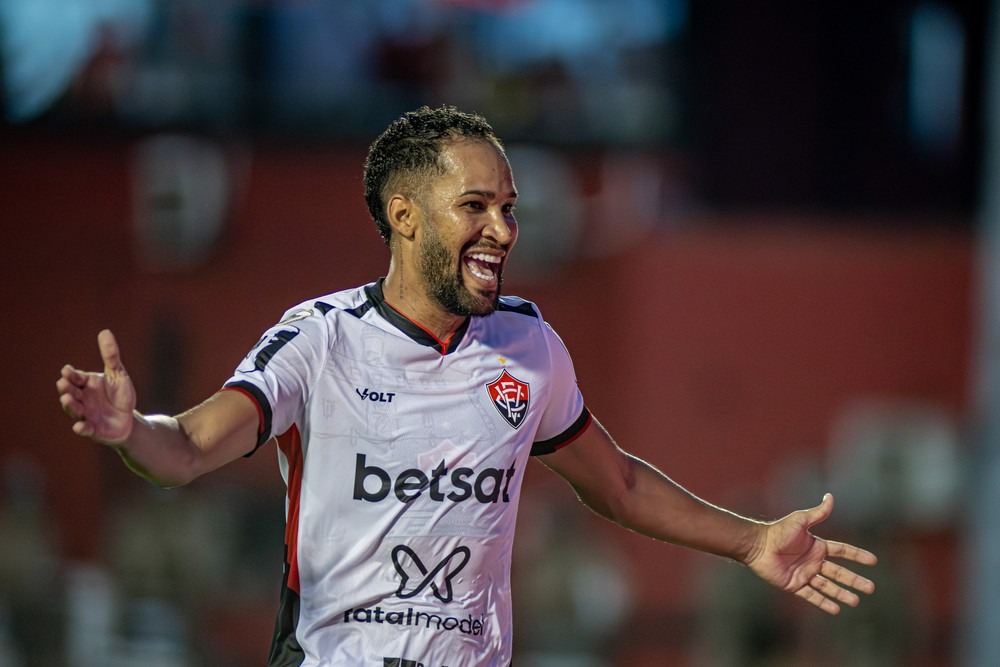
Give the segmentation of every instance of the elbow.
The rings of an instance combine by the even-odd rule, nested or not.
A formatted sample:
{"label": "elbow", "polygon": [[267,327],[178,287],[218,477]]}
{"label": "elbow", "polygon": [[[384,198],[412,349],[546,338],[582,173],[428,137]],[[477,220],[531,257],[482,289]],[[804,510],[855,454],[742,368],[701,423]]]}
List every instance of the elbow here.
{"label": "elbow", "polygon": [[627,510],[628,504],[619,496],[604,494],[592,494],[577,490],[578,499],[589,509],[603,518],[616,524],[626,527],[631,526]]}
{"label": "elbow", "polygon": [[128,469],[137,476],[163,489],[171,489],[186,485],[198,477],[196,457],[192,456],[186,460],[174,462],[169,470],[155,470],[141,464],[130,456],[124,448],[117,448],[117,452]]}
{"label": "elbow", "polygon": [[175,470],[166,475],[139,474],[144,478],[163,489],[174,489],[188,484],[199,476],[192,467]]}
{"label": "elbow", "polygon": [[191,470],[186,469],[173,471],[169,474],[153,474],[147,471],[139,470],[133,468],[133,472],[155,485],[166,490],[172,489],[187,485],[200,475]]}
{"label": "elbow", "polygon": [[578,496],[583,503],[594,512],[612,522],[625,527],[632,527],[633,521],[631,514],[634,504],[632,500],[637,489],[637,476],[630,458],[622,467],[620,476],[616,476],[613,484],[594,490],[577,489]]}

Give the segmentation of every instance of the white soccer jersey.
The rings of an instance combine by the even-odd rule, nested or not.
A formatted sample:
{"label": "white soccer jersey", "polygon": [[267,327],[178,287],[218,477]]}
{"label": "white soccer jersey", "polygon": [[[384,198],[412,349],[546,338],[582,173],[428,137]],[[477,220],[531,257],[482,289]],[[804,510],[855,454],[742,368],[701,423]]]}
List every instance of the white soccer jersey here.
{"label": "white soccer jersey", "polygon": [[285,581],[270,665],[361,667],[506,667],[512,652],[510,584],[511,552],[519,494],[529,455],[549,453],[579,435],[590,422],[566,348],[530,302],[506,296],[492,316],[470,318],[447,342],[436,339],[383,301],[381,281],[299,305],[264,335],[225,386],[251,395],[261,413],[260,445],[278,433],[280,467],[288,489]]}

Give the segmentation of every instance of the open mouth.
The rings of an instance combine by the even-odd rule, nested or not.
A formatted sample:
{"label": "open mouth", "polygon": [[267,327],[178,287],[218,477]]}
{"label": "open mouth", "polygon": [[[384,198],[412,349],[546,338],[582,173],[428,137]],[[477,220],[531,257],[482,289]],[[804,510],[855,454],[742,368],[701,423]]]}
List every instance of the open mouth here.
{"label": "open mouth", "polygon": [[463,260],[469,274],[478,281],[482,283],[487,287],[493,287],[497,284],[502,258],[492,254],[481,252],[473,252],[466,255]]}

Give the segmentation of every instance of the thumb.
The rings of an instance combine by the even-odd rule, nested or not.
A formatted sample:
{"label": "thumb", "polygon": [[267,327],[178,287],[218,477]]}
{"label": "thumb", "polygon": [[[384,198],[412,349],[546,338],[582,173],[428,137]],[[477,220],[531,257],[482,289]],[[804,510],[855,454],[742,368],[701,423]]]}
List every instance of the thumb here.
{"label": "thumb", "polygon": [[104,371],[106,375],[113,376],[127,376],[127,373],[121,360],[119,348],[114,335],[110,330],[104,329],[98,335],[98,344],[104,365]]}
{"label": "thumb", "polygon": [[807,526],[811,527],[824,521],[831,515],[834,506],[834,502],[832,494],[826,492],[820,504],[806,511],[805,509]]}

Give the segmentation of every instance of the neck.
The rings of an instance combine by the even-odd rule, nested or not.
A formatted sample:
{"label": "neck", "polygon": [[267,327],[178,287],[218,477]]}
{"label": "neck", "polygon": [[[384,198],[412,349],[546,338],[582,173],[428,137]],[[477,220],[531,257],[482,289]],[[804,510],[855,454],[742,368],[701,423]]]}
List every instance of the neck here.
{"label": "neck", "polygon": [[388,304],[407,318],[441,341],[446,341],[465,323],[466,317],[451,313],[441,307],[433,297],[428,294],[424,285],[412,278],[406,278],[390,264],[390,269],[383,284],[383,297]]}

